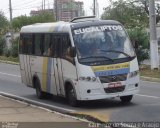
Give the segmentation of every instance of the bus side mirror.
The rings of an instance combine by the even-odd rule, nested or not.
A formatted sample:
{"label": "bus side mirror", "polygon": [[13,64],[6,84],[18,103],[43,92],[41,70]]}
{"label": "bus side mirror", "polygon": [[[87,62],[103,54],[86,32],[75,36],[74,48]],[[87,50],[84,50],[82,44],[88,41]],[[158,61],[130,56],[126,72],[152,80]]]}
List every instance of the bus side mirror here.
{"label": "bus side mirror", "polygon": [[76,48],[75,47],[71,47],[70,51],[70,55],[71,57],[75,57],[76,55]]}

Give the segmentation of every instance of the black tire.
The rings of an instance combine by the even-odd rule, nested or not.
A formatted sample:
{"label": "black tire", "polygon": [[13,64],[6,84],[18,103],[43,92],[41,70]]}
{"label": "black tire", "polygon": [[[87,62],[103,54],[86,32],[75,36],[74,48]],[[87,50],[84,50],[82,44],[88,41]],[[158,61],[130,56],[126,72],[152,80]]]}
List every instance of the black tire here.
{"label": "black tire", "polygon": [[76,107],[78,106],[78,103],[75,90],[74,89],[71,85],[67,92],[67,94],[68,102],[71,106]]}
{"label": "black tire", "polygon": [[133,95],[128,95],[130,96],[124,96],[120,97],[122,103],[130,103],[133,97]]}
{"label": "black tire", "polygon": [[36,94],[38,98],[38,99],[42,99],[45,98],[45,94],[41,89],[41,88],[40,84],[38,80],[36,80],[35,83]]}

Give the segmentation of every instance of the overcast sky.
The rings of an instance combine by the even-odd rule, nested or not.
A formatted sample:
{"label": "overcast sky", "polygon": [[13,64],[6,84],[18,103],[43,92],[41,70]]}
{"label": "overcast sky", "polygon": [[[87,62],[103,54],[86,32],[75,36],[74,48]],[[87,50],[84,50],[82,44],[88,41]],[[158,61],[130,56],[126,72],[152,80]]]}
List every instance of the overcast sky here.
{"label": "overcast sky", "polygon": [[[29,15],[30,11],[33,10],[37,10],[41,8],[42,4],[42,0],[12,0],[13,16],[14,17],[22,15]],[[5,16],[9,19],[9,0],[0,0],[0,10],[4,12]],[[92,7],[93,0],[75,0],[78,1],[83,1],[84,3],[84,8],[87,15],[92,15],[91,7]],[[97,0],[99,4],[99,10],[100,14],[102,14],[104,10],[102,9],[105,7],[109,4],[108,0]],[[53,6],[53,1],[55,0],[46,0],[46,8],[52,8]]]}

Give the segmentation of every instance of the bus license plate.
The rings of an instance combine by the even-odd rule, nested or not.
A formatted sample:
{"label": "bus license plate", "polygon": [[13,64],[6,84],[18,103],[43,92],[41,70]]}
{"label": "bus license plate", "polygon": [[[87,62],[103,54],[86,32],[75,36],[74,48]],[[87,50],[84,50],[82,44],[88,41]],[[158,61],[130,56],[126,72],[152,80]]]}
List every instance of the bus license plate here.
{"label": "bus license plate", "polygon": [[108,88],[112,88],[121,87],[122,86],[121,82],[118,82],[114,83],[110,83],[108,84]]}

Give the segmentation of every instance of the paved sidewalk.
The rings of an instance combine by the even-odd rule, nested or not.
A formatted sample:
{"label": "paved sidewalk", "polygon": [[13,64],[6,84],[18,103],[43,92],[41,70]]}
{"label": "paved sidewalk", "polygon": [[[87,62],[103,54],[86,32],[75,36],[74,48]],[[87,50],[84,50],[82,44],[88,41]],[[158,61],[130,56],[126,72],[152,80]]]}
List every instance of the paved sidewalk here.
{"label": "paved sidewalk", "polygon": [[78,120],[61,114],[55,113],[46,109],[44,109],[25,103],[10,99],[11,98],[5,98],[7,97],[0,96],[0,122],[81,122]]}

